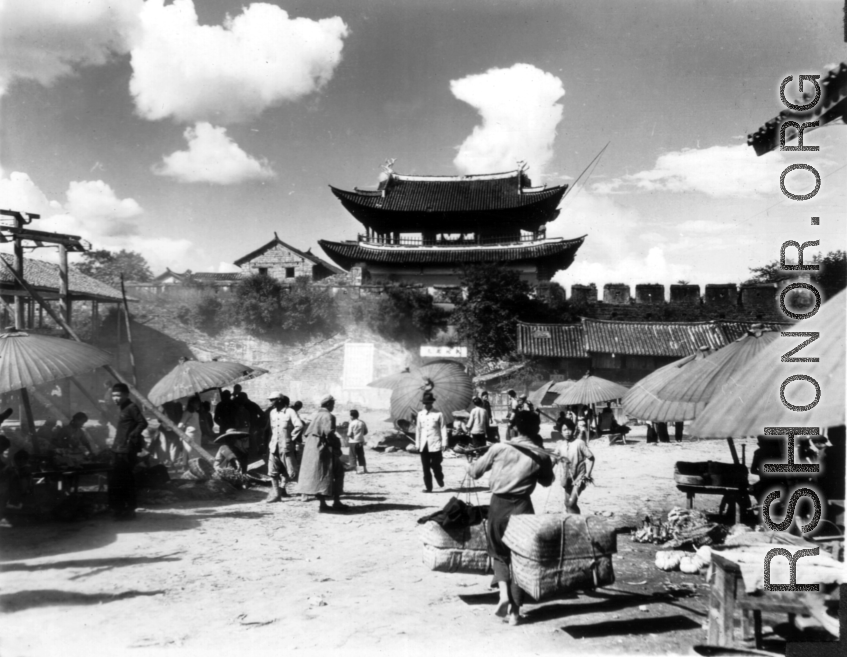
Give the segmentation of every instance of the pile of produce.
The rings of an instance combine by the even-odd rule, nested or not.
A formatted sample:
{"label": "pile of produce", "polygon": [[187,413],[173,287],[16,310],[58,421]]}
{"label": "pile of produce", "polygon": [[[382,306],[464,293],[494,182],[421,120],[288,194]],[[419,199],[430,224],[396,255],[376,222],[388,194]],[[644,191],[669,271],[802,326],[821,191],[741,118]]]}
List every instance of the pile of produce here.
{"label": "pile of produce", "polygon": [[666,521],[654,522],[650,517],[646,517],[641,527],[632,536],[633,542],[663,544],[667,543],[671,547],[681,547],[687,544],[698,546],[721,543],[727,534],[727,528],[721,524],[708,521],[704,513],[698,510],[675,507],[668,514]]}
{"label": "pile of produce", "polygon": [[661,550],[656,553],[655,564],[660,570],[667,571],[681,570],[681,572],[691,574],[696,573],[705,568],[709,565],[711,558],[711,549],[707,546],[703,546],[695,552],[689,552],[677,550]]}

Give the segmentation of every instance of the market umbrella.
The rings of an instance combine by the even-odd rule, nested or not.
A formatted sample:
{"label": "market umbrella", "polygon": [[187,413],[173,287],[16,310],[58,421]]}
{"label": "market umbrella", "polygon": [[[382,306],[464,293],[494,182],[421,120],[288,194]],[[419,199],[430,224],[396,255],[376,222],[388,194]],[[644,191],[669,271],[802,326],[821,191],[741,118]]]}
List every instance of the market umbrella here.
{"label": "market umbrella", "polygon": [[575,382],[561,393],[554,401],[554,405],[560,406],[581,405],[587,405],[610,401],[624,397],[628,391],[628,388],[603,378],[587,374],[583,378]]}
{"label": "market umbrella", "polygon": [[705,357],[693,360],[688,366],[679,369],[678,373],[657,390],[657,396],[665,400],[708,404],[714,396],[747,367],[749,363],[778,337],[780,333],[765,328],[761,325],[753,325],[741,338]]}
{"label": "market umbrella", "polygon": [[368,387],[372,387],[380,389],[387,389],[392,390],[406,377],[410,376],[410,368],[407,367],[401,372],[379,378],[367,384]]}
{"label": "market umbrella", "polygon": [[88,372],[110,363],[110,355],[90,345],[72,340],[17,331],[0,335],[0,394],[36,386],[40,384]]}
{"label": "market umbrella", "polygon": [[434,409],[443,413],[447,422],[453,422],[453,412],[468,408],[473,395],[473,386],[471,378],[460,364],[454,361],[434,361],[409,371],[407,376],[402,376],[394,386],[390,402],[391,416],[394,421],[411,419],[412,413],[420,411],[423,407],[421,400],[424,391],[431,390],[435,397]]}
{"label": "market umbrella", "polygon": [[701,348],[701,353],[689,355],[662,367],[635,383],[622,400],[623,409],[629,417],[651,422],[679,422],[693,420],[705,407],[705,402],[690,402],[664,399],[657,394],[667,383],[679,375],[683,369],[689,366],[697,360],[705,358],[708,353],[708,348]]}
{"label": "market umbrella", "polygon": [[[783,363],[780,357],[799,343],[797,337],[773,342],[742,370],[725,383],[722,390],[714,396],[708,407],[691,427],[692,434],[697,436],[720,437],[761,435],[765,426],[808,426],[831,427],[845,424],[845,292],[843,291],[822,306],[814,316],[795,325],[791,332],[818,332],[820,337],[794,357],[819,358],[818,363]],[[783,381],[794,375],[805,375],[816,379],[821,391],[819,403],[807,412],[800,413],[791,410],[781,402],[779,389]],[[800,398],[812,401],[809,382],[789,384],[786,393],[786,398],[796,404]],[[793,386],[804,386],[795,392]]]}
{"label": "market umbrella", "polygon": [[556,398],[567,389],[572,386],[576,382],[569,380],[563,381],[549,381],[528,395],[528,401],[532,402],[537,407],[553,406]]}
{"label": "market umbrella", "polygon": [[219,361],[202,362],[188,359],[180,359],[180,363],[170,372],[154,385],[148,395],[149,400],[155,405],[159,405],[196,394],[209,389],[230,386],[240,381],[262,368],[255,368],[235,362]]}

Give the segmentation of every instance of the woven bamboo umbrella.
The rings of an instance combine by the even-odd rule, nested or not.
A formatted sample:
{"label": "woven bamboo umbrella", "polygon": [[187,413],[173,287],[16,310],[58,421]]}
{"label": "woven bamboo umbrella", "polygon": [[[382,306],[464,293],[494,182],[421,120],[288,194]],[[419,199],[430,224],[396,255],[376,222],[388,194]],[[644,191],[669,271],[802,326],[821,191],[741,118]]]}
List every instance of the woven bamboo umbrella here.
{"label": "woven bamboo umbrella", "polygon": [[557,406],[586,405],[612,401],[624,397],[628,391],[626,387],[603,378],[587,374],[583,378],[569,386],[552,402]]}
{"label": "woven bamboo umbrella", "polygon": [[421,400],[423,393],[428,390],[432,392],[436,399],[433,407],[444,414],[446,422],[452,422],[453,412],[469,408],[473,393],[473,384],[471,378],[460,364],[454,361],[435,361],[411,370],[408,375],[400,378],[393,389],[390,405],[392,421],[410,420],[413,413],[420,411],[423,407]]}
{"label": "woven bamboo umbrella", "polygon": [[148,395],[149,400],[156,405],[160,405],[199,393],[209,389],[225,387],[236,383],[257,372],[261,375],[267,371],[260,368],[255,368],[235,362],[217,361],[203,362],[185,359],[180,359],[180,363],[170,372],[154,385]]}
{"label": "woven bamboo umbrella", "polygon": [[16,390],[26,389],[48,382],[92,371],[110,363],[110,357],[107,353],[87,344],[66,339],[18,331],[0,335],[0,394]]}
{"label": "woven bamboo umbrella", "polygon": [[623,409],[629,417],[652,422],[680,422],[693,420],[705,407],[705,402],[692,402],[669,399],[659,396],[658,391],[662,389],[671,381],[681,374],[683,370],[712,353],[708,347],[701,347],[699,353],[686,356],[660,368],[635,383],[622,401]]}
{"label": "woven bamboo umbrella", "polygon": [[[798,338],[774,341],[741,371],[725,382],[720,392],[713,397],[708,407],[690,428],[695,436],[719,437],[761,435],[765,426],[808,426],[831,427],[845,424],[845,293],[843,291],[821,306],[814,316],[793,326],[791,332],[818,332],[820,337],[794,357],[819,358],[818,362],[782,363],[781,356],[798,344]],[[820,400],[811,410],[802,413],[791,410],[780,400],[780,388],[785,379],[795,375],[813,377],[820,387]],[[788,383],[785,393],[786,399],[796,405],[813,402],[812,384],[806,382]]]}

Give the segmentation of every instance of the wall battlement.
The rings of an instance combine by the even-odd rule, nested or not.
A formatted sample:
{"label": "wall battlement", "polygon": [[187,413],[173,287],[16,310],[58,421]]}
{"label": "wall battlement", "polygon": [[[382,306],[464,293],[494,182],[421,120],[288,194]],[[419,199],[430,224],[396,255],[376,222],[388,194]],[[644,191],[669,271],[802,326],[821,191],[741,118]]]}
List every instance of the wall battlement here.
{"label": "wall battlement", "polygon": [[759,319],[773,321],[785,321],[778,307],[779,287],[773,283],[738,285],[734,283],[706,284],[704,288],[694,284],[671,284],[670,289],[670,299],[666,298],[666,286],[655,283],[635,284],[635,295],[631,295],[631,287],[624,283],[610,283],[603,286],[601,302],[596,284],[572,284],[568,299],[571,303],[590,307],[597,318],[637,321],[643,320],[664,321],[723,319]]}

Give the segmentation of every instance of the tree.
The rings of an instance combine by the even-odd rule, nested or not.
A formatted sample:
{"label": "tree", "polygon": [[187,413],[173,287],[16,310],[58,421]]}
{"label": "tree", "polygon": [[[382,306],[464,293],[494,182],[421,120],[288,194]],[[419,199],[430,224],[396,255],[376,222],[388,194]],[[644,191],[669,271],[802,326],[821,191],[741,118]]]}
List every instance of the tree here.
{"label": "tree", "polygon": [[824,257],[817,253],[812,259],[812,264],[818,264],[821,269],[804,272],[780,269],[780,262],[776,260],[759,267],[749,268],[753,276],[744,283],[762,283],[779,282],[794,278],[799,274],[805,273],[809,275],[810,280],[817,285],[827,298],[836,294],[847,287],[847,253],[843,250],[837,250],[827,253]]}
{"label": "tree", "polygon": [[470,344],[476,358],[489,359],[502,359],[512,354],[515,349],[516,326],[521,313],[525,312],[530,299],[530,285],[521,279],[518,273],[495,264],[486,264],[465,268],[459,281],[466,291],[466,298],[455,308],[453,320],[460,337]]}
{"label": "tree", "polygon": [[82,255],[83,261],[76,266],[77,271],[109,285],[113,287],[120,288],[121,273],[126,281],[141,282],[149,282],[153,277],[149,265],[146,260],[140,253],[123,249],[117,252],[102,249],[86,252]]}
{"label": "tree", "polygon": [[438,330],[446,326],[447,313],[435,305],[432,297],[421,289],[402,285],[384,287],[383,293],[364,318],[366,323],[382,337],[411,345],[431,340]]}
{"label": "tree", "polygon": [[283,289],[282,284],[274,278],[261,274],[257,274],[242,278],[234,288],[229,312],[232,323],[237,323],[249,331],[256,334],[266,334],[281,326],[283,318],[282,308],[280,300]]}
{"label": "tree", "polygon": [[305,276],[297,278],[292,286],[288,287],[281,286],[283,291],[280,301],[280,307],[282,314],[281,329],[288,332],[313,334],[318,333],[328,333],[335,329],[337,321],[337,310],[335,302],[328,290],[312,285],[310,278]]}

